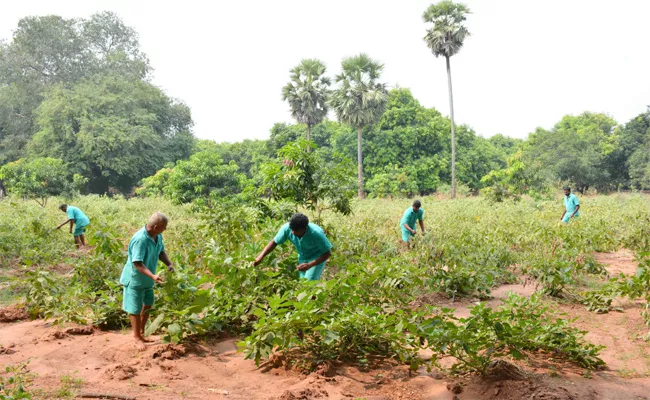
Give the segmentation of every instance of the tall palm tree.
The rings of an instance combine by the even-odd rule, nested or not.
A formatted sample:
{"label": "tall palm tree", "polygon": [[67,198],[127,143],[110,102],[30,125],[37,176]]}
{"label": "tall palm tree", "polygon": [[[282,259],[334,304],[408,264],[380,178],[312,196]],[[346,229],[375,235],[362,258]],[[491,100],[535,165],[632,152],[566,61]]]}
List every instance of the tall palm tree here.
{"label": "tall palm tree", "polygon": [[450,58],[459,52],[463,45],[465,40],[470,34],[466,27],[462,24],[466,19],[466,15],[470,13],[469,7],[461,3],[455,3],[450,0],[443,0],[436,4],[430,5],[423,15],[424,22],[433,23],[433,27],[428,29],[424,39],[428,46],[436,57],[444,56],[446,60],[446,64],[448,79],[449,100],[450,106],[451,130],[452,174],[452,199],[456,196],[455,140],[455,128],[452,85],[450,65]]}
{"label": "tall palm tree", "polygon": [[327,100],[329,95],[330,78],[325,76],[326,66],[320,60],[314,59],[303,59],[300,64],[293,68],[290,75],[290,81],[282,90],[282,99],[288,102],[290,107],[292,116],[297,122],[306,124],[308,129],[307,134],[307,140],[311,141],[311,128],[322,121],[326,116],[328,112]]}
{"label": "tall palm tree", "polygon": [[329,103],[335,112],[339,121],[357,128],[358,138],[358,194],[360,198],[364,198],[362,143],[362,130],[365,126],[373,124],[381,118],[386,106],[388,95],[385,83],[378,82],[384,66],[383,64],[370,58],[367,54],[362,53],[357,56],[346,58],[342,61],[342,72],[336,76],[336,82],[340,85],[332,93]]}

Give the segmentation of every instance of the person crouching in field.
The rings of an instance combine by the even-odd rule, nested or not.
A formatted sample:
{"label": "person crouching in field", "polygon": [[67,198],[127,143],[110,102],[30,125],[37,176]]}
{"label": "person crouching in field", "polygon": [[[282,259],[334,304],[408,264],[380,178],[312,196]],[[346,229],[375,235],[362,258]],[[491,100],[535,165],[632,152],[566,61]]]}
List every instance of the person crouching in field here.
{"label": "person crouching in field", "polygon": [[128,248],[128,258],[121,275],[120,282],[123,286],[123,308],[129,315],[135,341],[135,345],[138,350],[145,350],[144,329],[149,316],[149,309],[154,305],[154,293],[153,288],[155,283],[164,283],[162,278],[156,274],[159,259],[167,266],[169,271],[173,271],[173,265],[166,254],[162,236],[168,225],[168,217],[162,213],[156,212],[150,218],[145,227],[136,232],[131,239]]}
{"label": "person crouching in field", "polygon": [[[73,233],[74,240],[78,250],[81,246],[85,246],[85,240],[84,233],[86,229],[90,222],[89,218],[82,212],[79,208],[65,204],[61,204],[59,207],[60,210],[67,213],[68,219],[55,229],[59,229],[63,226],[68,223],[70,224],[70,233]],[[73,224],[75,228],[73,232]]]}
{"label": "person crouching in field", "polygon": [[421,204],[420,200],[415,200],[412,205],[413,206],[406,209],[400,222],[401,231],[402,235],[402,239],[404,243],[408,243],[409,239],[416,234],[416,221],[419,221],[420,226],[423,234],[425,233],[425,229],[423,221],[424,210],[421,208]]}
{"label": "person crouching in field", "polygon": [[576,195],[572,194],[570,187],[565,187],[564,190],[565,197],[564,198],[564,204],[565,210],[561,218],[564,223],[569,223],[571,219],[579,217],[580,204]]}
{"label": "person crouching in field", "polygon": [[277,245],[280,245],[289,240],[295,247],[299,257],[299,263],[297,269],[301,278],[309,280],[319,280],[324,269],[327,261],[330,258],[332,246],[326,236],[322,228],[315,224],[311,223],[306,215],[300,213],[296,213],[291,217],[290,221],[282,226],[273,240],[271,240],[255,260],[253,264],[255,266],[259,265],[265,257],[275,249]]}

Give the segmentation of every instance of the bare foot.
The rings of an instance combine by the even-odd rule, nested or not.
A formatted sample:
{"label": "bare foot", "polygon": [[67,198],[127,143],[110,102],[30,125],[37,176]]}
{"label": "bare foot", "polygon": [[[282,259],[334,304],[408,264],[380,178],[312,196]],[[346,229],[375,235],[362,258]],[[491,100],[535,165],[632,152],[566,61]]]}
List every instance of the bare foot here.
{"label": "bare foot", "polygon": [[152,343],[156,341],[157,340],[147,337],[146,338],[143,334],[142,339],[142,341],[146,343]]}
{"label": "bare foot", "polygon": [[142,351],[146,350],[146,346],[144,340],[137,338],[136,338],[134,342],[134,346],[135,346],[137,350]]}

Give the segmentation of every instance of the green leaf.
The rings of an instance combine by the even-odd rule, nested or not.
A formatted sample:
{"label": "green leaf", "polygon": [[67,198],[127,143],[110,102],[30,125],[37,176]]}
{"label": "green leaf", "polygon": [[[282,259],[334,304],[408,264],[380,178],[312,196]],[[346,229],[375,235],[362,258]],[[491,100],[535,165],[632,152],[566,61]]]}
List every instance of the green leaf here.
{"label": "green leaf", "polygon": [[167,326],[167,331],[170,336],[174,336],[178,335],[181,331],[181,327],[178,323],[174,323]]}
{"label": "green leaf", "polygon": [[148,336],[157,332],[161,325],[165,317],[165,313],[161,313],[149,324],[145,331],[145,336]]}

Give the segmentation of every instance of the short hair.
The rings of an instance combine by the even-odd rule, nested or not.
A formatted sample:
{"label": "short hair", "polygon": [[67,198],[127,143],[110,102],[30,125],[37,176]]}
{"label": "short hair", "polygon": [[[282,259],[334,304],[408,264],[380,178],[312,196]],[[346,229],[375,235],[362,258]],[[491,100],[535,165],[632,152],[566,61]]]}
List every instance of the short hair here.
{"label": "short hair", "polygon": [[61,205],[60,203],[59,209],[62,210],[65,208],[67,208],[67,204],[63,203]]}
{"label": "short hair", "polygon": [[152,227],[159,224],[163,223],[167,224],[169,220],[169,218],[164,214],[160,212],[155,212],[149,219],[147,224]]}
{"label": "short hair", "polygon": [[309,220],[307,216],[301,213],[296,213],[292,215],[290,219],[289,224],[290,229],[294,231],[299,230],[306,229],[309,223]]}
{"label": "short hair", "polygon": [[571,188],[568,186],[566,186],[562,189],[564,190],[571,191]]}
{"label": "short hair", "polygon": [[420,208],[421,206],[421,201],[419,200],[415,200],[412,205],[413,207]]}

